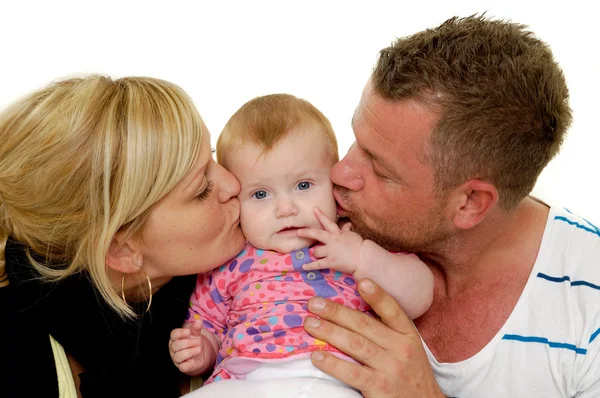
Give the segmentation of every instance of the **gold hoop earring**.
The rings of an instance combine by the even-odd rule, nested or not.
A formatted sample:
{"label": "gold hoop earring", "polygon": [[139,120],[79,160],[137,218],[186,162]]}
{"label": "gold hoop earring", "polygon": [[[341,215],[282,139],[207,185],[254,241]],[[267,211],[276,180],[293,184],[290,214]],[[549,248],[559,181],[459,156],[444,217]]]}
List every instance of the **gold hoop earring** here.
{"label": "gold hoop earring", "polygon": [[[147,280],[149,291],[149,298],[147,308],[145,312],[146,313],[149,311],[152,303],[152,296],[153,298],[152,289],[152,285],[149,277],[146,272],[142,269]],[[125,296],[124,289],[124,285],[126,273],[123,273],[122,277],[121,286],[121,290],[122,298],[126,305],[127,304],[128,304]]]}

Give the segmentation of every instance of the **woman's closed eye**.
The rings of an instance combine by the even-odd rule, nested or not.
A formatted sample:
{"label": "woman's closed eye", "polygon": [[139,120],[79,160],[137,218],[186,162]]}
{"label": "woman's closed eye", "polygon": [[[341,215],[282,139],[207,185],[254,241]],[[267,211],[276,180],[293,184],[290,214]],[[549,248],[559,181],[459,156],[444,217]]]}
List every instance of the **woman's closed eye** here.
{"label": "woman's closed eye", "polygon": [[206,184],[204,189],[199,193],[197,194],[195,198],[200,201],[202,201],[208,198],[212,192],[214,187],[214,181],[210,180],[208,180]]}

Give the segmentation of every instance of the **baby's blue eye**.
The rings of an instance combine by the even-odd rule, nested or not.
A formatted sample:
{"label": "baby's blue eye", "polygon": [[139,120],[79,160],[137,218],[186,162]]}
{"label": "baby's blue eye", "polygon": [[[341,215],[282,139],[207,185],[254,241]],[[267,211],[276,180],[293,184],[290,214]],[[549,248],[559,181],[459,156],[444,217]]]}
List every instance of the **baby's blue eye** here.
{"label": "baby's blue eye", "polygon": [[303,181],[299,183],[298,184],[297,186],[298,190],[306,190],[310,188],[311,184],[312,183],[305,181]]}
{"label": "baby's blue eye", "polygon": [[267,197],[268,195],[268,193],[267,192],[263,190],[258,190],[260,191],[255,192],[252,196],[257,199],[263,199]]}

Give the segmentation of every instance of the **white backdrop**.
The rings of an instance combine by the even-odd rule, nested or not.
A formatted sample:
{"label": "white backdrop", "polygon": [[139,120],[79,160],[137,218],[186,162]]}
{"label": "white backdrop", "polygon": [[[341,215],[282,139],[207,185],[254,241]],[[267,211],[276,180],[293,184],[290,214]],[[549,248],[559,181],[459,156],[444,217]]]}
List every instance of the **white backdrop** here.
{"label": "white backdrop", "polygon": [[506,18],[529,25],[538,36],[550,44],[558,61],[562,65],[570,87],[574,121],[560,155],[549,165],[538,181],[534,194],[551,203],[562,205],[600,224],[600,189],[597,176],[600,168],[595,157],[600,145],[600,138],[595,118],[600,109],[597,97],[600,90],[597,17],[588,7],[593,1],[472,0],[388,1],[209,1],[55,1],[3,1],[0,6],[0,108],[4,107],[17,98],[57,78],[90,73],[103,73],[111,76],[142,75],[162,78],[179,84],[193,97],[212,134],[213,143],[230,115],[244,102],[258,95],[286,92],[305,98],[321,109],[331,120],[340,142],[340,154],[344,155],[353,141],[350,119],[379,50],[391,43],[394,38],[435,26],[454,15],[463,16],[485,11],[491,16]]}

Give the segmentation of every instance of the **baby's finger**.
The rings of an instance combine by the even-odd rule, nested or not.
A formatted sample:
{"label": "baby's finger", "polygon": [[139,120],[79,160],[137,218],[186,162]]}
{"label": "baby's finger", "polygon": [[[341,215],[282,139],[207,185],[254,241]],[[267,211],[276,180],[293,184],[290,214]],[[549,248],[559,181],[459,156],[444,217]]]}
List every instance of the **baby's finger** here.
{"label": "baby's finger", "polygon": [[196,361],[192,358],[177,365],[177,366],[182,373],[186,373],[191,371],[195,369],[196,365]]}
{"label": "baby's finger", "polygon": [[297,229],[297,234],[298,236],[311,239],[316,240],[325,244],[329,243],[330,239],[330,233],[326,231],[308,228]]}
{"label": "baby's finger", "polygon": [[174,341],[182,339],[187,338],[191,335],[191,332],[189,328],[177,328],[172,331],[170,335],[170,341]]}
{"label": "baby's finger", "polygon": [[329,268],[328,263],[326,259],[321,259],[302,265],[303,269],[307,271],[312,270],[317,270]]}
{"label": "baby's finger", "polygon": [[320,246],[316,246],[313,252],[313,256],[318,259],[324,258],[328,256],[329,254],[328,245],[322,245]]}
{"label": "baby's finger", "polygon": [[351,231],[352,229],[352,225],[349,221],[348,223],[344,224],[342,228],[340,229],[345,232],[347,231]]}
{"label": "baby's finger", "polygon": [[197,346],[195,347],[194,347],[175,352],[173,353],[172,358],[173,362],[178,365],[178,366],[184,362],[189,360],[198,355],[202,353],[202,347]]}
{"label": "baby's finger", "polygon": [[317,207],[314,209],[314,213],[317,218],[325,230],[329,232],[339,232],[340,230],[336,222],[332,221],[322,210]]}
{"label": "baby's finger", "polygon": [[189,329],[191,333],[190,337],[201,337],[202,335],[201,330],[202,332],[203,326],[203,322],[200,320],[196,320],[190,327]]}
{"label": "baby's finger", "polygon": [[201,340],[197,339],[182,339],[180,340],[172,341],[170,345],[171,351],[175,352],[174,353],[182,351],[191,348],[196,347],[200,347],[201,345]]}

